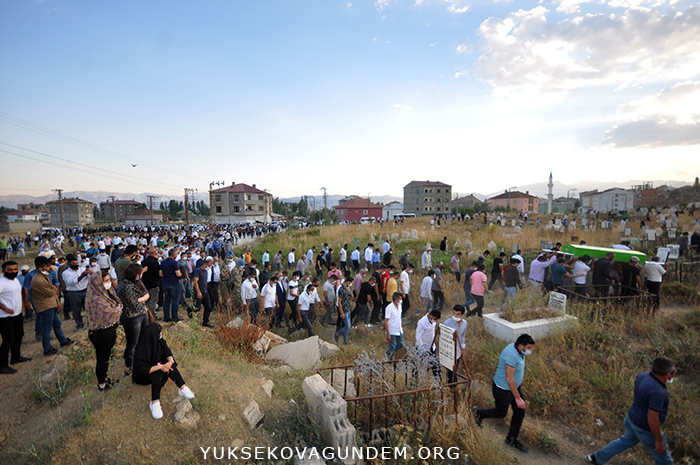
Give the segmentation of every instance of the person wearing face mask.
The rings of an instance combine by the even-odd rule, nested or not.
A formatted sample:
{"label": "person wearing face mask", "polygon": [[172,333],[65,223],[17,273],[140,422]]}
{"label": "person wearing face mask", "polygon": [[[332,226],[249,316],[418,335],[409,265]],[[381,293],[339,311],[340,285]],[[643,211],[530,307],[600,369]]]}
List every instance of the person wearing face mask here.
{"label": "person wearing face mask", "polygon": [[108,272],[101,271],[93,274],[89,279],[86,297],[85,307],[89,328],[88,336],[95,349],[96,361],[96,374],[100,391],[114,387],[118,382],[107,377],[109,363],[116,340],[116,331],[123,308],[121,301],[112,287],[112,281]]}
{"label": "person wearing face mask", "polygon": [[422,353],[429,354],[435,354],[435,345],[433,344],[435,337],[435,329],[438,321],[441,317],[441,312],[437,310],[432,310],[428,313],[418,320],[416,331],[416,346]]}
{"label": "person wearing face mask", "polygon": [[21,345],[24,332],[23,328],[24,318],[22,311],[22,286],[18,279],[18,264],[14,261],[7,261],[2,264],[3,275],[0,279],[0,334],[2,338],[2,345],[0,345],[0,374],[11,374],[18,371],[8,365],[8,356],[10,356],[9,363],[14,364],[30,361],[32,359],[21,356]]}
{"label": "person wearing face mask", "polygon": [[673,382],[676,372],[676,362],[666,357],[657,357],[652,364],[651,371],[643,372],[636,377],[634,388],[634,400],[628,414],[624,420],[625,432],[623,436],[607,445],[600,450],[585,457],[586,461],[593,464],[604,464],[617,455],[641,442],[654,459],[656,464],[674,464],[667,445],[666,440],[661,428],[668,414],[669,399],[667,385]]}
{"label": "person wearing face mask", "polygon": [[[351,302],[355,300],[350,289],[350,284],[353,282],[349,279],[345,279],[338,288],[336,300],[336,304],[338,308],[338,319],[341,323],[342,327],[336,330],[333,336],[334,343],[337,344],[338,337],[342,335],[343,337],[344,344],[348,344],[348,337],[351,326],[351,322],[350,320],[352,309],[352,304]],[[336,324],[337,329],[340,324]]]}
{"label": "person wearing face mask", "polygon": [[145,304],[149,298],[148,292],[140,279],[143,270],[142,266],[136,264],[132,264],[124,271],[123,278],[118,285],[117,294],[123,305],[122,323],[126,338],[126,344],[124,352],[125,368],[125,376],[131,375],[134,351],[139,339],[149,322],[148,310]]}
{"label": "person wearing face mask", "polygon": [[535,343],[534,339],[529,334],[521,334],[514,343],[506,346],[500,354],[498,367],[493,379],[492,392],[495,402],[495,408],[489,409],[480,409],[476,407],[472,409],[478,426],[482,427],[482,420],[488,418],[504,418],[508,411],[510,405],[513,411],[509,432],[505,441],[505,443],[526,454],[528,448],[517,439],[525,414],[526,405],[522,395],[521,386],[524,378],[525,366],[525,357],[531,354]]}
{"label": "person wearing face mask", "polygon": [[309,318],[309,311],[314,302],[320,300],[315,292],[315,285],[313,282],[307,285],[305,289],[300,293],[296,317],[298,322],[296,326],[288,328],[288,334],[291,334],[302,328],[306,328],[309,337],[314,336],[313,328]]}
{"label": "person wearing face mask", "polygon": [[241,283],[241,298],[242,306],[251,318],[252,322],[256,322],[259,310],[258,291],[257,292],[258,286],[255,276],[251,274]]}
{"label": "person wearing face mask", "polygon": [[410,300],[409,294],[412,283],[410,277],[414,270],[414,264],[409,263],[406,267],[401,273],[399,283],[399,291],[402,295],[402,310],[404,315],[409,310],[411,305]]}
{"label": "person wearing face mask", "polygon": [[[455,305],[453,308],[453,316],[443,324],[453,329],[457,332],[460,343],[460,350],[455,353],[455,361],[457,365],[460,358],[464,355],[464,351],[466,347],[465,339],[467,328],[467,320],[464,318],[466,310],[462,305]],[[447,378],[448,384],[458,381],[457,377],[449,368],[447,371]]]}
{"label": "person wearing face mask", "polygon": [[[84,324],[82,316],[82,311],[85,307],[86,291],[88,285],[89,277],[94,272],[91,268],[84,266],[80,266],[76,257],[69,254],[68,259],[69,268],[64,271],[62,277],[66,285],[67,295],[70,302],[71,311],[76,325],[76,330],[80,331],[84,328]],[[84,261],[86,266],[89,262]]]}
{"label": "person wearing face mask", "polygon": [[367,282],[362,282],[356,300],[356,307],[357,315],[353,322],[353,327],[357,326],[362,321],[368,329],[373,326],[368,322],[370,321],[369,304],[372,300],[372,297],[375,293],[376,279],[373,275]]}
{"label": "person wearing face mask", "polygon": [[386,353],[389,360],[392,360],[396,352],[400,349],[404,347],[403,341],[402,316],[402,294],[396,291],[392,296],[392,302],[385,308],[385,315],[384,326],[388,343],[388,349]]}
{"label": "person wearing face mask", "polygon": [[44,355],[48,356],[58,353],[57,349],[51,346],[51,330],[53,330],[62,347],[72,344],[71,340],[65,337],[62,331],[62,325],[58,314],[61,310],[61,304],[59,298],[60,287],[55,273],[51,273],[51,264],[47,258],[38,256],[35,260],[36,274],[32,277],[28,274],[24,282],[25,290],[29,282],[30,293],[25,293],[25,307],[32,304],[37,314],[37,323],[40,330]]}

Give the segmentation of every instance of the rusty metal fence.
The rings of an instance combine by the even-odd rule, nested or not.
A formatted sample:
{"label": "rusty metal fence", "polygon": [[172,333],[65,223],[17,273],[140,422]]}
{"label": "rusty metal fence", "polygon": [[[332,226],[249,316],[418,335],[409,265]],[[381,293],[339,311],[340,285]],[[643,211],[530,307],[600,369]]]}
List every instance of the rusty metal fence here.
{"label": "rusty metal fence", "polygon": [[396,424],[412,425],[414,436],[420,428],[428,432],[436,418],[441,418],[444,423],[446,415],[454,415],[456,419],[459,414],[460,396],[462,391],[466,391],[467,403],[471,404],[471,378],[465,360],[460,366],[465,373],[455,372],[455,382],[442,384],[445,374],[443,368],[435,366],[430,369],[437,382],[433,385],[411,389],[411,380],[418,375],[416,366],[409,359],[376,362],[382,367],[383,374],[392,380],[390,384],[386,378],[380,383],[385,385],[385,390],[392,390],[396,392],[376,392],[377,383],[375,378],[382,375],[373,371],[363,375],[358,365],[346,365],[320,368],[316,371],[332,386],[337,390],[348,403],[348,417],[359,430],[369,433],[371,439],[376,426],[383,426],[387,432],[389,427]]}

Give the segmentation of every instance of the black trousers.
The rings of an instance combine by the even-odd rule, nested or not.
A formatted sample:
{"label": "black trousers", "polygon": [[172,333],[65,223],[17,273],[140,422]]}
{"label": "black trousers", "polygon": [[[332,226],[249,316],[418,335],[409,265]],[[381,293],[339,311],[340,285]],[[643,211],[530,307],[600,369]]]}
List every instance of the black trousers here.
{"label": "black trousers", "polygon": [[477,295],[472,295],[477,305],[475,308],[467,313],[467,316],[472,316],[470,315],[478,314],[479,317],[483,317],[482,312],[484,305],[484,297],[482,294],[481,296]]}
{"label": "black trousers", "polygon": [[0,334],[2,338],[2,343],[0,346],[0,370],[8,366],[8,355],[10,355],[10,360],[14,362],[19,359],[22,340],[24,333],[23,325],[24,323],[24,317],[22,313],[18,313],[17,315],[4,318],[0,318]]}
{"label": "black trousers", "polygon": [[96,330],[91,330],[88,332],[88,336],[95,349],[96,357],[96,374],[99,384],[106,382],[109,365],[109,363],[116,340],[116,325],[107,328]]}
{"label": "black trousers", "polygon": [[440,311],[443,309],[445,303],[445,299],[443,291],[435,290],[432,291],[434,304],[434,309]]}
{"label": "black trousers", "polygon": [[493,274],[491,275],[491,279],[488,286],[488,289],[491,290],[493,285],[497,282],[500,286],[500,287],[504,288],[503,280],[502,276],[499,272],[498,274]]}
{"label": "black trousers", "polygon": [[402,303],[402,318],[403,318],[410,308],[411,306],[409,295],[407,295],[403,298]]}
{"label": "black trousers", "polygon": [[[207,283],[207,290],[209,295],[210,305],[210,309],[214,309],[218,311],[220,298],[219,295],[219,289],[220,283],[212,281],[212,282]],[[207,319],[208,322],[208,316]]]}
{"label": "black trousers", "polygon": [[453,272],[457,283],[459,284],[461,280],[461,272],[459,271],[455,271]]}
{"label": "black trousers", "polygon": [[[510,405],[513,411],[508,438],[515,439],[518,437],[523,421],[525,414],[525,410],[518,407],[513,394],[510,390],[504,390],[492,383],[492,392],[495,402],[495,408],[491,409],[476,409],[476,415],[483,419],[488,418],[505,418]],[[520,386],[518,390],[520,397],[524,399]]]}
{"label": "black trousers", "polygon": [[148,375],[148,379],[152,387],[152,401],[159,400],[162,388],[167,382],[169,378],[175,383],[178,388],[181,388],[185,383],[177,368],[173,366],[172,370],[168,373],[158,370]]}

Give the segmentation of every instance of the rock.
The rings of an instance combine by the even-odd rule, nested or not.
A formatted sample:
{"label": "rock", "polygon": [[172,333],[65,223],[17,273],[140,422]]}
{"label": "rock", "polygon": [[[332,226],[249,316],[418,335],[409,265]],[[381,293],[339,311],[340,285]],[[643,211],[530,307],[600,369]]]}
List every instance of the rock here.
{"label": "rock", "polygon": [[274,382],[271,380],[267,380],[262,384],[262,388],[265,392],[271,399],[272,396],[272,391],[274,386]]}
{"label": "rock", "polygon": [[414,229],[412,229],[411,232],[411,238],[414,239],[418,239],[418,231]]}
{"label": "rock", "polygon": [[257,353],[262,355],[266,353],[268,349],[270,344],[270,340],[267,336],[263,334],[253,345],[252,347]]}
{"label": "rock", "polygon": [[182,335],[186,336],[190,335],[192,330],[191,329],[189,325],[183,321],[180,321],[171,327],[170,331],[173,333],[178,333]]}
{"label": "rock", "polygon": [[488,249],[492,251],[498,250],[497,249],[497,245],[494,241],[490,241],[487,246],[487,250]]}
{"label": "rock", "polygon": [[290,374],[292,370],[288,365],[284,365],[277,367],[273,368],[273,371],[277,373],[282,373],[280,374],[286,375]]}
{"label": "rock", "polygon": [[186,415],[190,412],[192,408],[192,403],[188,400],[184,400],[177,405],[176,411],[174,419],[178,422],[182,422]]}
{"label": "rock", "polygon": [[472,262],[477,260],[480,254],[476,251],[471,251],[468,253],[467,260],[467,264],[470,265],[471,265]]}
{"label": "rock", "polygon": [[332,387],[345,399],[357,397],[357,394],[355,384],[355,375],[354,370],[350,369],[347,370],[347,385],[346,387],[345,374],[345,369],[333,369],[333,380]]}
{"label": "rock", "polygon": [[39,375],[39,384],[43,387],[49,387],[58,382],[67,375],[69,367],[69,360],[67,356],[63,355],[57,355],[47,369]]}
{"label": "rock", "polygon": [[241,439],[236,439],[231,443],[231,447],[234,448],[242,448],[244,445],[244,441]]}
{"label": "rock", "polygon": [[229,328],[237,328],[241,326],[244,322],[244,320],[239,317],[236,317],[236,318],[228,322],[226,326]]}
{"label": "rock", "polygon": [[466,248],[468,249],[472,247],[472,244],[470,240],[469,239],[465,239],[463,243],[464,248]]}
{"label": "rock", "polygon": [[320,361],[319,336],[314,336],[303,340],[286,344],[280,346],[272,347],[268,352],[266,356],[266,360],[280,360],[295,369],[299,370],[312,368]]}
{"label": "rock", "polygon": [[461,248],[461,244],[459,240],[456,240],[454,244],[454,248],[455,250],[459,248],[460,246]]}
{"label": "rock", "polygon": [[224,414],[219,414],[218,417],[219,421],[223,421],[222,422],[226,420],[226,415]]}
{"label": "rock", "polygon": [[148,457],[150,455],[150,451],[146,448],[142,448],[140,451],[140,454],[144,457]]}
{"label": "rock", "polygon": [[322,359],[326,359],[331,357],[340,350],[338,346],[334,344],[329,343],[323,340],[319,339],[319,347],[320,355]]}
{"label": "rock", "polygon": [[181,425],[193,428],[196,426],[201,418],[200,414],[197,412],[190,412],[180,423]]}
{"label": "rock", "polygon": [[270,341],[270,346],[275,346],[285,344],[289,343],[288,342],[288,340],[272,332],[268,331],[267,330],[264,334]]}
{"label": "rock", "polygon": [[172,402],[175,404],[178,403],[183,402],[185,399],[186,401],[185,397],[179,395],[175,397]]}
{"label": "rock", "polygon": [[251,401],[249,405],[245,409],[243,412],[243,416],[249,425],[251,429],[255,429],[259,422],[263,419],[264,415],[261,411],[257,402]]}

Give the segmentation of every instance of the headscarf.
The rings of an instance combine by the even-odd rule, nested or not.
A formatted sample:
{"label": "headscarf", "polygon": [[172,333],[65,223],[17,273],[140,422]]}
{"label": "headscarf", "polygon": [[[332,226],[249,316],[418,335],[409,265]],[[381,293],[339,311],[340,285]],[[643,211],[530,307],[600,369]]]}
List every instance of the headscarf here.
{"label": "headscarf", "polygon": [[90,275],[86,293],[85,309],[88,319],[90,330],[97,330],[107,328],[118,323],[122,310],[122,305],[120,300],[116,295],[113,289],[106,290],[103,284],[102,272],[97,272]]}
{"label": "headscarf", "polygon": [[159,363],[165,362],[168,356],[173,356],[165,340],[161,338],[161,327],[156,323],[147,325],[139,341],[134,352],[133,379],[135,383],[144,385],[152,383],[148,378],[150,369]]}

